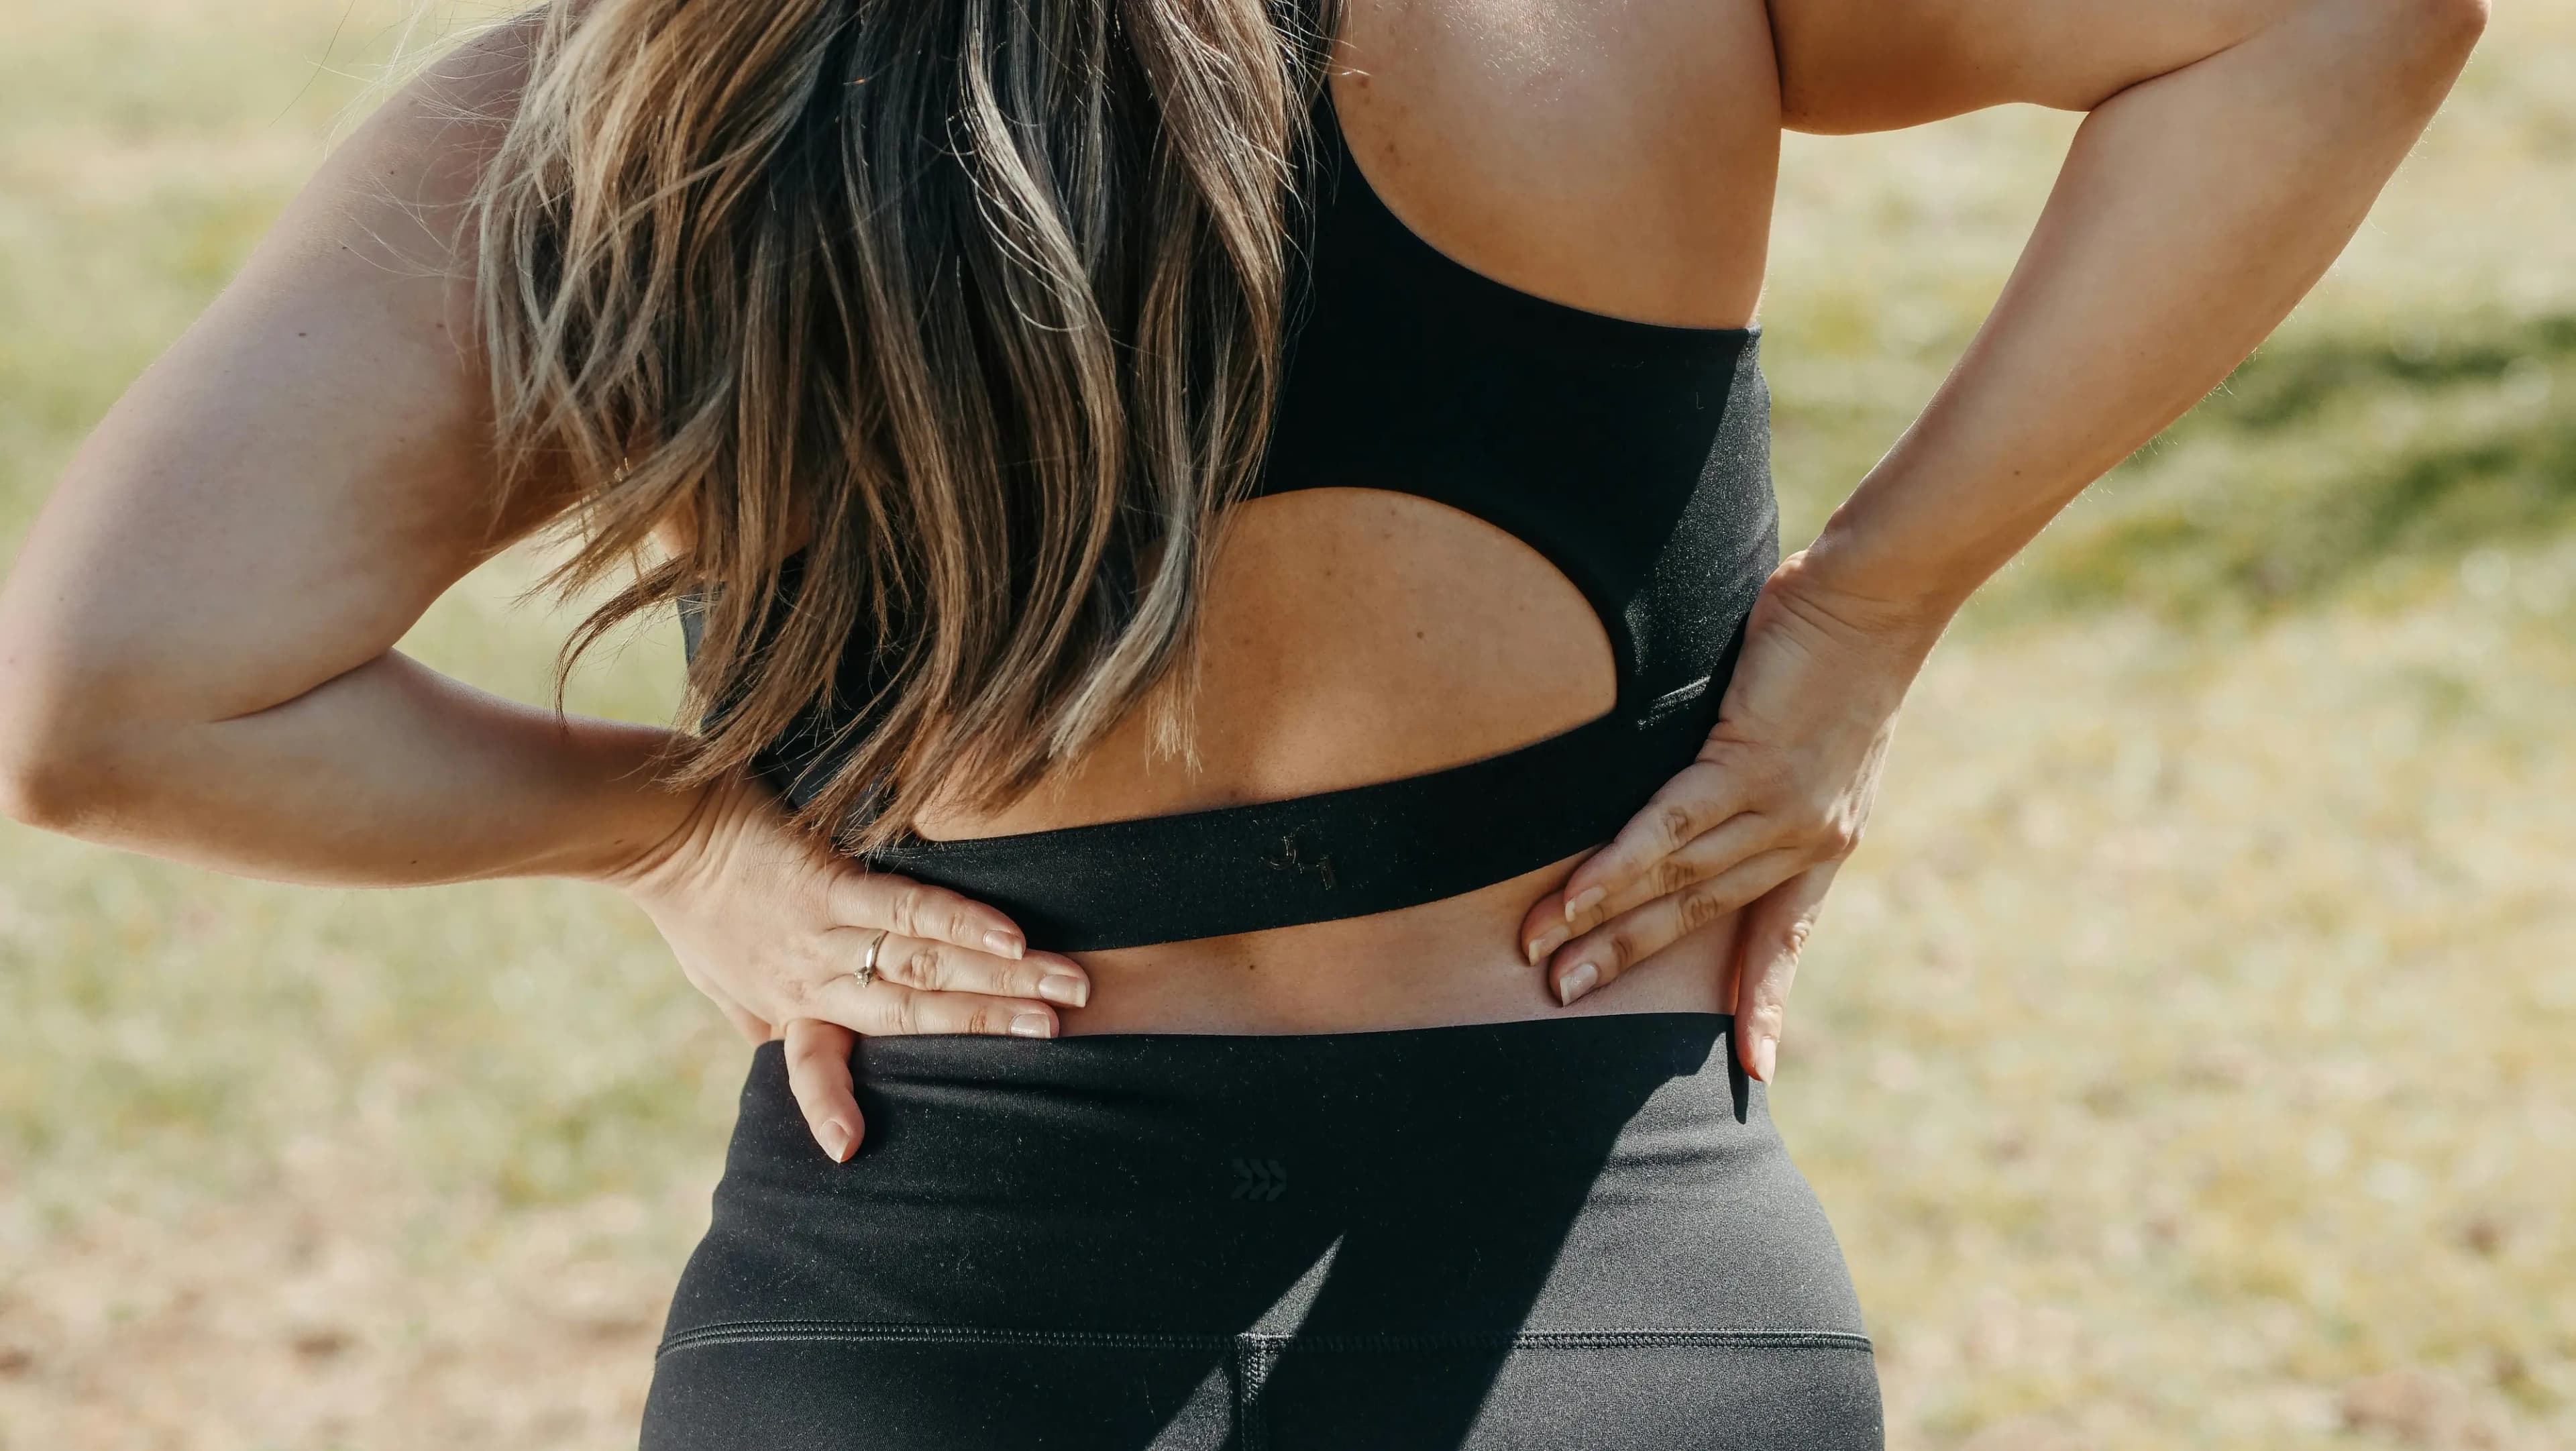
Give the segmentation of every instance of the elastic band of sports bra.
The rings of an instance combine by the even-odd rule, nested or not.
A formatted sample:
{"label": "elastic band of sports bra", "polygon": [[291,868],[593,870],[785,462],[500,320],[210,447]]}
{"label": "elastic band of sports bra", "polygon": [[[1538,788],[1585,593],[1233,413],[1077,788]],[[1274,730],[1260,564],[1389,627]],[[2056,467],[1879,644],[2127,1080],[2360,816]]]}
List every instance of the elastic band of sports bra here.
{"label": "elastic band of sports bra", "polygon": [[1293,798],[999,836],[949,840],[907,839],[870,856],[873,866],[946,886],[1008,913],[1034,946],[1055,951],[1088,951],[1236,934],[1395,910],[1461,894],[1515,877],[1608,841],[1694,755],[1712,727],[1742,641],[1741,627],[1714,672],[1631,711],[1615,711],[1524,747],[1442,770]]}

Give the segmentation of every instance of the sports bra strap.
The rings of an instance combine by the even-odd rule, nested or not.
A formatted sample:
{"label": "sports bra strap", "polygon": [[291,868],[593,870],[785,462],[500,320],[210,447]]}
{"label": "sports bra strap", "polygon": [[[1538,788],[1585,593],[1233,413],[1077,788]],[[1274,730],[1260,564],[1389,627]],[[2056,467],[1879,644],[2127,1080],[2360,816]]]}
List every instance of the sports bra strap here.
{"label": "sports bra strap", "polygon": [[909,838],[870,857],[872,866],[937,882],[1008,913],[1034,944],[1056,951],[1082,951],[1228,935],[1393,910],[1464,893],[1528,872],[1609,840],[1656,790],[1691,761],[1711,728],[1742,641],[1741,624],[1714,673],[1659,698],[1632,716],[1616,710],[1521,748],[1441,770],[1294,798],[1007,835],[945,841]]}
{"label": "sports bra strap", "polygon": [[[1525,543],[1582,592],[1602,627],[1619,676],[1615,702],[1600,718],[1511,751],[1428,773],[1281,800],[946,842],[910,836],[868,855],[873,866],[949,887],[1009,912],[1038,948],[1078,951],[1207,938],[1373,914],[1449,898],[1520,876],[1605,842],[1696,754],[1715,721],[1753,603],[1779,556],[1777,508],[1769,473],[1769,395],[1758,362],[1758,328],[1685,328],[1617,318],[1522,292],[1453,260],[1407,228],[1373,191],[1343,142],[1328,90],[1318,98],[1318,144],[1275,421],[1258,493],[1339,486],[1411,494],[1456,509]],[[822,701],[761,751],[754,764],[800,807],[837,767],[849,703]],[[854,629],[851,679],[868,679],[880,642]],[[694,653],[691,611],[683,601],[683,644]],[[792,571],[775,607],[793,607]]]}

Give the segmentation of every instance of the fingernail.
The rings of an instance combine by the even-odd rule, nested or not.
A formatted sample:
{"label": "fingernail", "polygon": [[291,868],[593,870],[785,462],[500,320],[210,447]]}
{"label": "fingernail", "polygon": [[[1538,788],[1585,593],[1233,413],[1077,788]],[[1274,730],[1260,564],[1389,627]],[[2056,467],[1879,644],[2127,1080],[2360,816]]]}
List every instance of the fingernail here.
{"label": "fingernail", "polygon": [[1598,980],[1598,971],[1593,963],[1584,962],[1578,964],[1560,978],[1559,993],[1561,1005],[1568,1005],[1592,989]]}
{"label": "fingernail", "polygon": [[1568,934],[1563,927],[1554,927],[1528,942],[1525,949],[1530,967],[1537,967],[1567,940]]}
{"label": "fingernail", "polygon": [[1606,888],[1594,887],[1584,891],[1566,902],[1564,911],[1565,921],[1572,923],[1606,898]]}
{"label": "fingernail", "polygon": [[1766,1083],[1772,1079],[1776,1064],[1776,1039],[1767,1035],[1758,1039],[1755,1046],[1754,1057],[1757,1077]]}
{"label": "fingernail", "polygon": [[822,1125],[819,1136],[830,1158],[835,1162],[845,1162],[849,1156],[852,1145],[852,1138],[848,1129],[840,1121],[832,1120]]}
{"label": "fingernail", "polygon": [[1025,941],[1016,934],[995,929],[986,933],[983,939],[988,950],[998,956],[1013,960],[1019,959],[1025,952]]}
{"label": "fingernail", "polygon": [[1010,1027],[1011,1035],[1032,1037],[1048,1037],[1052,1035],[1053,1026],[1049,1016],[1038,1013],[1021,1013],[1013,1017]]}
{"label": "fingernail", "polygon": [[1081,1007],[1087,1000],[1088,983],[1084,978],[1071,974],[1051,973],[1042,977],[1037,988],[1038,995],[1049,1001],[1068,1006]]}

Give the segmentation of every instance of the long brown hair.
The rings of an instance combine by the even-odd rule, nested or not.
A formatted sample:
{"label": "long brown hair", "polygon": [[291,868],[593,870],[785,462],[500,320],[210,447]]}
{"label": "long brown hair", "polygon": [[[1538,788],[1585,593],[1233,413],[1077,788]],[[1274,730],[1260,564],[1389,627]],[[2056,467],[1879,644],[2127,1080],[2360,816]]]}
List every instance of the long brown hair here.
{"label": "long brown hair", "polygon": [[[860,850],[891,840],[929,803],[1002,806],[1148,701],[1164,745],[1186,740],[1182,692],[1154,689],[1190,658],[1218,514],[1257,473],[1279,379],[1296,172],[1308,102],[1322,81],[1327,12],[1251,0],[555,0],[532,18],[530,78],[468,209],[505,492],[543,474],[571,484],[580,545],[538,583],[578,593],[632,562],[631,581],[581,622],[558,660],[557,691],[583,649],[640,611],[696,596],[698,637],[682,710],[703,727],[668,780],[691,785],[734,770],[826,702],[844,708],[837,768],[795,818]],[[672,524],[686,545],[657,559],[648,543]]]}

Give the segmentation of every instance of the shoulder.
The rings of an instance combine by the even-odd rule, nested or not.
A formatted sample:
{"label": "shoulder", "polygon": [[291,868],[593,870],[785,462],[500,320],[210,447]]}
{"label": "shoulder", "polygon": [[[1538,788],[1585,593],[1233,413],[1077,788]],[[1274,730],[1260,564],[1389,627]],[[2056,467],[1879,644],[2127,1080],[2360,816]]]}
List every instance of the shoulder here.
{"label": "shoulder", "polygon": [[[218,404],[228,427],[243,437],[293,438],[293,474],[320,494],[373,490],[387,517],[428,515],[463,529],[490,492],[490,382],[477,319],[478,278],[467,215],[474,190],[514,117],[528,78],[534,31],[524,21],[480,33],[442,53],[396,90],[326,155],[211,305],[135,392],[159,427],[201,427],[200,410]],[[531,493],[526,507],[541,514],[552,501]]]}
{"label": "shoulder", "polygon": [[480,31],[434,58],[392,94],[331,151],[289,215],[311,233],[309,241],[353,244],[383,263],[470,271],[471,257],[458,228],[476,188],[518,114],[537,54],[543,12],[533,12]]}

